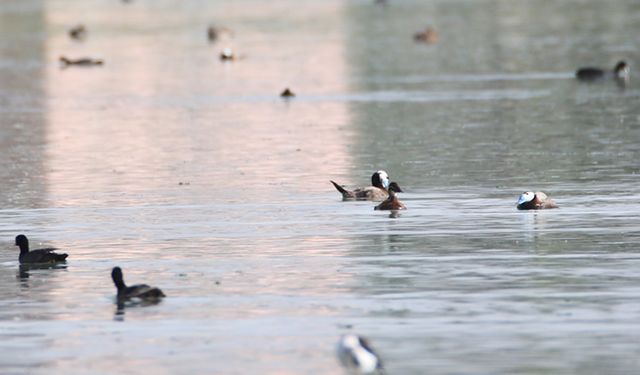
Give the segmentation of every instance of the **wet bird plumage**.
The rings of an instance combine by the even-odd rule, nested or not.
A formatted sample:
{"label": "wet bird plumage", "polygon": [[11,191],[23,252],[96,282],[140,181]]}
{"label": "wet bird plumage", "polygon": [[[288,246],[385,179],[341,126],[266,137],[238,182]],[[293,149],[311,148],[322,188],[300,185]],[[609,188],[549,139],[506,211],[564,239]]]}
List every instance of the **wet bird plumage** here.
{"label": "wet bird plumage", "polygon": [[138,299],[145,301],[151,301],[149,302],[157,301],[166,296],[159,288],[150,286],[146,284],[139,284],[128,286],[124,283],[122,271],[120,267],[114,267],[112,270],[112,279],[117,289],[117,296],[118,304],[129,300]]}
{"label": "wet bird plumage", "polygon": [[49,264],[66,261],[68,254],[64,253],[56,253],[57,248],[46,248],[31,250],[29,250],[29,243],[27,237],[24,235],[18,235],[15,240],[15,246],[19,246],[20,250],[19,260],[20,264]]}

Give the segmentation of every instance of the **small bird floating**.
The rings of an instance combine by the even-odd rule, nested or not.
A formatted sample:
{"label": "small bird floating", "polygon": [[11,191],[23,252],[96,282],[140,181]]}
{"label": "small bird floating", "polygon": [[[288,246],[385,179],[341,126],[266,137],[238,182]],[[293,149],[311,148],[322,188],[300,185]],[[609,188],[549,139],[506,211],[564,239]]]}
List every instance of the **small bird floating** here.
{"label": "small bird floating", "polygon": [[62,56],[58,59],[61,63],[63,68],[70,66],[80,66],[84,67],[95,66],[102,66],[104,63],[104,61],[99,59],[86,58],[72,59],[67,58],[64,56]]}
{"label": "small bird floating", "polygon": [[71,39],[78,40],[82,40],[86,38],[87,32],[87,31],[84,25],[80,24],[70,29],[68,33]]}
{"label": "small bird floating", "polygon": [[337,346],[337,354],[339,359],[343,366],[347,367],[348,369],[355,370],[363,374],[372,374],[376,373],[380,374],[384,373],[382,362],[379,356],[373,349],[367,339],[354,334],[345,334],[340,339]]}
{"label": "small bird floating", "polygon": [[117,289],[117,301],[118,305],[122,305],[127,301],[152,303],[159,302],[161,298],[165,297],[165,294],[158,288],[143,284],[128,286],[124,283],[122,271],[120,267],[113,267],[111,275],[114,283]]}
{"label": "small bird floating", "polygon": [[436,44],[439,40],[439,35],[437,31],[431,27],[427,27],[422,31],[420,31],[414,34],[414,40],[418,42],[422,42],[428,44]]}
{"label": "small bird floating", "polygon": [[237,59],[237,58],[232,49],[230,48],[225,48],[221,51],[220,55],[220,59],[223,61],[233,61]]}
{"label": "small bird floating", "polygon": [[207,35],[208,41],[212,43],[224,36],[232,36],[233,32],[229,29],[224,27],[221,27],[209,26],[207,30]]}
{"label": "small bird floating", "polygon": [[388,189],[389,197],[374,208],[374,210],[403,210],[407,208],[398,198],[396,192],[402,192],[402,191],[396,182],[391,182]]}
{"label": "small bird floating", "polygon": [[20,250],[19,261],[21,265],[26,264],[52,264],[60,262],[65,262],[69,254],[63,253],[55,253],[56,248],[46,248],[29,251],[29,243],[27,237],[21,234],[15,238],[15,246],[19,246]]}
{"label": "small bird floating", "polygon": [[281,92],[280,96],[284,98],[288,98],[295,97],[295,93],[288,88],[285,88],[285,90]]}
{"label": "small bird floating", "polygon": [[630,69],[628,64],[624,61],[619,61],[613,69],[612,71],[607,71],[603,69],[594,67],[586,67],[578,69],[575,74],[577,79],[584,82],[593,82],[602,80],[608,78],[612,78],[621,84],[626,84],[630,79]]}
{"label": "small bird floating", "polygon": [[533,192],[529,191],[521,194],[517,202],[517,209],[522,210],[530,210],[547,209],[558,208],[555,202],[544,193],[539,191],[540,192]]}

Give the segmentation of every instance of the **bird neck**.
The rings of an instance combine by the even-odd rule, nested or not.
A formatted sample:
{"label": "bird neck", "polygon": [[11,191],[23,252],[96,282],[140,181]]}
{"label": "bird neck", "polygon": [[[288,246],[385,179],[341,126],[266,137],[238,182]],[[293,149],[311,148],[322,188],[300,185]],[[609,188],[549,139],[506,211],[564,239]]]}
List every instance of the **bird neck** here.
{"label": "bird neck", "polygon": [[126,286],[123,280],[124,279],[118,279],[120,280],[115,280],[114,282],[119,293],[124,291],[126,288]]}
{"label": "bird neck", "polygon": [[20,251],[20,255],[25,254],[29,252],[29,247],[28,243],[22,243],[19,245]]}

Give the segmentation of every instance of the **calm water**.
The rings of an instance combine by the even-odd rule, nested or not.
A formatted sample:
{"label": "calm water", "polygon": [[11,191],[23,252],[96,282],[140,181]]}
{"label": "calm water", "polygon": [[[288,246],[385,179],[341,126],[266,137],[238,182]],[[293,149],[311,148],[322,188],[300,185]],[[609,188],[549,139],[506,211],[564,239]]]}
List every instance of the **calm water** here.
{"label": "calm water", "polygon": [[[640,5],[635,1],[412,1],[391,1],[389,7],[374,6],[371,1],[146,1],[70,1],[4,0],[0,6],[0,243],[0,374],[341,374],[333,349],[339,335],[350,330],[370,337],[391,374],[640,374],[640,87],[633,77],[640,62]],[[409,209],[396,218],[374,210],[371,202],[342,202],[328,179],[352,186],[365,183],[376,169],[386,169],[406,191],[401,197]],[[110,268],[122,266],[126,282],[159,285],[169,297],[157,306],[128,308],[117,316]],[[13,240],[18,233],[28,234],[33,245],[58,246],[71,255],[65,268],[20,272]],[[612,84],[580,85],[571,78],[578,65],[612,66],[622,57],[632,63],[632,83],[625,91]],[[523,190],[545,190],[562,208],[544,212],[516,212],[515,201]],[[104,68],[59,69],[60,56],[105,58]],[[414,44],[411,34],[429,24],[440,31],[440,43],[432,46]],[[236,34],[212,45],[206,42],[205,29],[210,23],[232,28]],[[80,22],[90,30],[84,42],[71,41],[65,31]],[[223,64],[216,57],[223,47],[234,47],[241,59]],[[286,103],[277,94],[289,85],[299,96]]]}

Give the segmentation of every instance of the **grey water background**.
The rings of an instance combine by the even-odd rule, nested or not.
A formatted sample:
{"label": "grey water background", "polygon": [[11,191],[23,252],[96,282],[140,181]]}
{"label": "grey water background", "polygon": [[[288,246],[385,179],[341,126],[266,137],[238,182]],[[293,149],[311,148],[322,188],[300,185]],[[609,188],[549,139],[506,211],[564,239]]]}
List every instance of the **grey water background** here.
{"label": "grey water background", "polygon": [[[3,0],[0,9],[0,374],[341,374],[333,349],[339,335],[351,331],[367,336],[382,355],[390,374],[640,374],[640,93],[635,76],[639,55],[640,5],[635,1],[564,0],[390,1],[387,7],[367,1],[146,1],[73,1]],[[372,202],[342,202],[328,179],[352,186],[365,184],[376,169],[385,169],[406,191],[401,197],[409,209],[396,218],[373,210]],[[128,283],[144,282],[161,287],[169,297],[157,306],[129,308],[117,316],[110,268],[121,265]],[[20,272],[13,240],[21,232],[29,236],[33,246],[56,246],[70,254],[66,267]],[[632,84],[624,91],[611,82],[586,86],[573,80],[573,71],[581,65],[613,66],[618,59],[628,59],[632,68]],[[562,208],[538,212],[516,212],[516,197],[524,190],[545,190]],[[104,68],[59,69],[60,56],[104,58]],[[414,44],[411,34],[429,24],[441,33],[437,45]],[[204,31],[209,24],[230,27],[235,35],[207,44]],[[71,41],[65,32],[80,22],[90,30],[84,42]],[[224,46],[233,48],[242,58],[232,63],[221,63],[216,56]],[[299,96],[284,102],[277,95],[289,85]]]}

